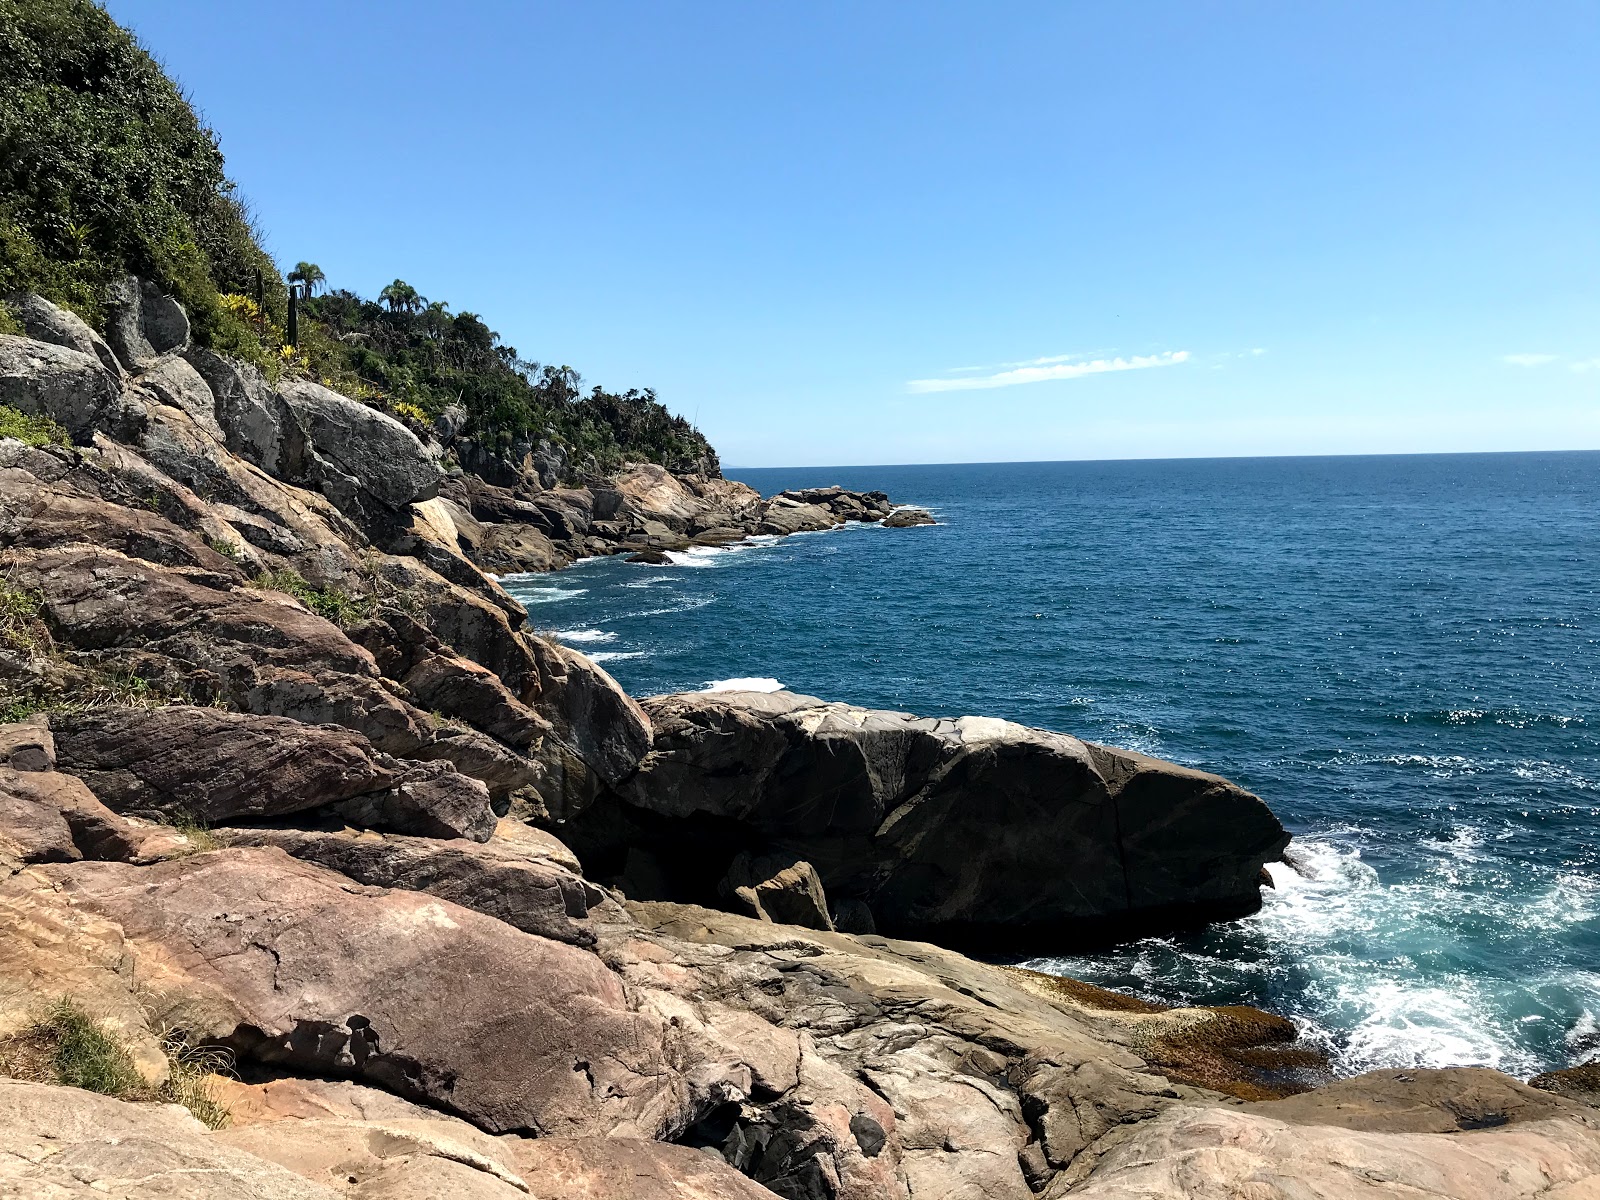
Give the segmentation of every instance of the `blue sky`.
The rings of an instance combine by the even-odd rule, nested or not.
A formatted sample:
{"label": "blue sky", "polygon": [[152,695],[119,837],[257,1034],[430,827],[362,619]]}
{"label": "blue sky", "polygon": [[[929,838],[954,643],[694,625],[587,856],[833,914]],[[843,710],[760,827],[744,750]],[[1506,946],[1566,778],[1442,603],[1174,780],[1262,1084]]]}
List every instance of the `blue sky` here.
{"label": "blue sky", "polygon": [[276,3],[267,8],[203,0],[110,0],[109,10],[152,48],[205,111],[279,261],[316,260],[333,283],[372,295],[394,277],[484,317],[529,359],[568,364],[607,387],[649,386],[704,429],[731,466],[1600,447],[1600,4],[1504,3],[723,3],[718,0],[560,3]]}

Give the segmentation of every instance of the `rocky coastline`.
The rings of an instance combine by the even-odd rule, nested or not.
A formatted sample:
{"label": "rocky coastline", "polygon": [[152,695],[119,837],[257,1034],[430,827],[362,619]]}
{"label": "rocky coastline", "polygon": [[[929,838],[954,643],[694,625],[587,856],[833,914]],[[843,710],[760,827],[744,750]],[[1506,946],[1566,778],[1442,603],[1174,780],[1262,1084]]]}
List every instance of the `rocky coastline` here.
{"label": "rocky coastline", "polygon": [[[551,570],[591,554],[652,555],[869,519],[900,526],[930,519],[876,494],[820,488],[764,499],[739,483],[640,465],[568,488],[530,468],[496,483],[450,468],[451,423],[423,432],[308,380],[281,381],[192,343],[182,306],[133,279],[120,286],[103,334],[36,296],[11,300],[28,336],[0,335],[0,404],[66,429],[71,445],[0,439],[0,1192],[22,1196],[691,1198],[894,1200],[929,1197],[1584,1197],[1600,1192],[1600,1120],[1591,1071],[1556,1072],[1529,1085],[1488,1070],[1388,1071],[1337,1081],[1286,1020],[1248,1008],[1173,1008],[965,956],[1051,942],[1076,945],[1248,915],[1289,836],[1263,800],[1217,776],[991,718],[925,719],[779,692],[630,697],[592,660],[535,633],[495,575]],[[117,1069],[90,1087],[66,1069],[87,1037]]]}

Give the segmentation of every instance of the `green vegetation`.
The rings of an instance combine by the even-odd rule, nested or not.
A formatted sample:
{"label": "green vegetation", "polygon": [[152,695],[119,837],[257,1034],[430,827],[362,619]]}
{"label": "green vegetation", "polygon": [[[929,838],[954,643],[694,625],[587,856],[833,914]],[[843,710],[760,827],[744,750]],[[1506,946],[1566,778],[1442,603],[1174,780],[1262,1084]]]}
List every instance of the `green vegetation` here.
{"label": "green vegetation", "polygon": [[0,302],[0,334],[20,336],[25,335],[25,329],[12,308],[4,302]]}
{"label": "green vegetation", "polygon": [[36,1035],[54,1045],[52,1064],[58,1083],[120,1098],[136,1098],[145,1091],[146,1085],[127,1051],[113,1039],[76,1003],[65,997],[55,1003],[34,1027]]}
{"label": "green vegetation", "polygon": [[168,1079],[159,1087],[151,1087],[140,1074],[128,1049],[114,1038],[74,999],[65,995],[52,1004],[39,1019],[21,1033],[0,1042],[0,1073],[19,1079],[76,1087],[126,1101],[159,1101],[183,1105],[212,1130],[228,1124],[229,1112],[211,1093],[211,1076],[233,1074],[233,1057],[221,1048],[194,1047],[183,1030],[168,1030],[160,1041],[168,1064]]}
{"label": "green vegetation", "polygon": [[0,576],[0,650],[9,650],[31,655],[42,652],[48,645],[48,635],[40,621],[41,605],[39,597],[33,592],[16,587],[4,578]]}
{"label": "green vegetation", "polygon": [[0,0],[0,189],[0,295],[19,288],[37,291],[100,326],[108,286],[128,271],[152,280],[184,303],[200,341],[254,359],[263,353],[257,333],[221,307],[220,293],[251,293],[259,270],[275,300],[283,285],[225,171],[215,135],[199,120],[186,98],[137,41],[91,0]]}
{"label": "green vegetation", "polygon": [[207,544],[211,550],[237,563],[244,560],[244,553],[238,542],[219,538],[207,538]]}
{"label": "green vegetation", "polygon": [[49,418],[29,416],[12,407],[0,403],[0,438],[15,438],[30,446],[59,445],[70,445],[70,438],[63,428]]}
{"label": "green vegetation", "polygon": [[[451,313],[449,304],[428,300],[400,279],[383,288],[379,303],[340,289],[305,303],[300,348],[312,372],[346,394],[377,402],[399,416],[432,420],[454,404],[466,411],[464,435],[472,439],[485,459],[518,459],[543,439],[568,450],[573,474],[611,469],[627,459],[657,462],[673,470],[718,470],[716,453],[688,420],[670,414],[649,389],[614,393],[596,386],[585,392],[575,370],[526,361],[474,312]],[[477,469],[486,463],[468,460],[462,465]]]}
{"label": "green vegetation", "polygon": [[377,602],[375,596],[354,596],[336,587],[317,587],[292,570],[282,569],[260,575],[253,581],[255,587],[279,591],[291,595],[316,614],[341,627],[350,627],[373,615]]}
{"label": "green vegetation", "polygon": [[220,848],[221,844],[212,832],[209,825],[190,812],[182,811],[167,815],[167,822],[176,832],[187,839],[190,844],[189,853],[200,853]]}

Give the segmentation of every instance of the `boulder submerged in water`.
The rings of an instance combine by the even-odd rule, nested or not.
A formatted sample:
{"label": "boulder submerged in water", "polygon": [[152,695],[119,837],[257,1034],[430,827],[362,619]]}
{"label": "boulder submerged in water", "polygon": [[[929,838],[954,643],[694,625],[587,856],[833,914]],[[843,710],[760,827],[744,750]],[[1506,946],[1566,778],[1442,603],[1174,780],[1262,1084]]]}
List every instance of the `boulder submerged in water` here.
{"label": "boulder submerged in water", "polygon": [[654,742],[635,773],[570,818],[561,830],[598,878],[615,880],[630,896],[718,904],[717,887],[739,854],[787,853],[812,865],[831,903],[860,902],[883,933],[987,947],[1081,944],[1243,916],[1259,909],[1262,866],[1280,856],[1290,837],[1262,800],[1222,778],[1145,756],[991,718],[934,719],[836,704],[791,693],[718,692],[662,696],[642,702],[654,729]]}
{"label": "boulder submerged in water", "polygon": [[899,528],[938,524],[936,520],[928,510],[914,506],[901,506],[882,519],[884,527]]}

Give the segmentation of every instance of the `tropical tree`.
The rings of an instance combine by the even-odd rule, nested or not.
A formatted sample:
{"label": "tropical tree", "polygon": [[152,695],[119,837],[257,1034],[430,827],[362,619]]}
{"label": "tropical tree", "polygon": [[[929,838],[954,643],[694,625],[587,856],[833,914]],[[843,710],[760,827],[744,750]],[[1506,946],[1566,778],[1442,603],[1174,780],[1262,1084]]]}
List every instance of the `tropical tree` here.
{"label": "tropical tree", "polygon": [[397,279],[380,292],[379,299],[385,303],[391,312],[405,312],[413,315],[424,306],[425,301],[415,288],[401,280]]}
{"label": "tropical tree", "polygon": [[308,298],[316,291],[317,287],[326,282],[326,278],[320,267],[315,264],[302,261],[297,264],[296,268],[287,275],[289,283],[301,283],[304,287],[304,294]]}

